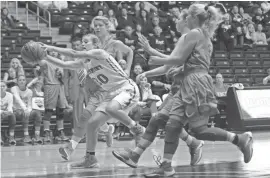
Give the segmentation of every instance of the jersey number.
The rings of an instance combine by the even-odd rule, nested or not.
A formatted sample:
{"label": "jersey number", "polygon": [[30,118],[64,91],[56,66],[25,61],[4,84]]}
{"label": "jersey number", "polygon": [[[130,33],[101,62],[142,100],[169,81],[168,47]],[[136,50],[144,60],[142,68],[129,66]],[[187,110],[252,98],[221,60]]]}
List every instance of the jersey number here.
{"label": "jersey number", "polygon": [[109,79],[104,75],[103,74],[99,74],[98,76],[97,74],[96,80],[100,85],[108,83]]}

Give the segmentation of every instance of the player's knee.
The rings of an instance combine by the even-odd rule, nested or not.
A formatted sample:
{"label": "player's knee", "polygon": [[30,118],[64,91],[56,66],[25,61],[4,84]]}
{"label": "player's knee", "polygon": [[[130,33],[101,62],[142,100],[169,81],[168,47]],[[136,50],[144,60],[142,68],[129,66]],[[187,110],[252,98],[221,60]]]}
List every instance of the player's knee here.
{"label": "player's knee", "polygon": [[45,109],[44,116],[43,120],[44,119],[46,121],[50,121],[51,117],[53,113],[53,110],[51,109]]}
{"label": "player's knee", "polygon": [[56,120],[63,120],[64,116],[64,108],[56,108],[56,117],[57,115]]}
{"label": "player's knee", "polygon": [[150,120],[147,128],[150,128],[146,130],[153,131],[153,132],[156,131],[160,128],[164,128],[166,124],[166,119],[167,121],[169,116],[167,115],[163,115],[165,114],[158,113],[158,114],[151,118]]}
{"label": "player's knee", "polygon": [[91,112],[90,112],[87,110],[83,110],[82,114],[81,114],[79,122],[85,123],[85,125],[92,116]]}
{"label": "player's knee", "polygon": [[115,112],[117,112],[117,111],[122,109],[120,104],[116,101],[113,100],[112,102],[111,100],[110,104],[109,102],[105,108],[105,112],[109,114],[110,115],[114,116]]}
{"label": "player's knee", "polygon": [[173,119],[172,120],[170,116],[170,120],[167,123],[165,127],[166,136],[165,137],[165,141],[168,142],[173,143],[178,141],[179,140],[179,136],[182,131],[182,130],[184,126],[182,123],[177,120]]}

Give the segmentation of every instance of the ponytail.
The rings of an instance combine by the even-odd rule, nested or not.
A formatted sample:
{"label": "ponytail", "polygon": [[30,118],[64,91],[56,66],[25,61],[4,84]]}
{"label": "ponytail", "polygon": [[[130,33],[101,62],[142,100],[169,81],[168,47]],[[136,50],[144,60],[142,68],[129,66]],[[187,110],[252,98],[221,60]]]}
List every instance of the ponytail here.
{"label": "ponytail", "polygon": [[210,38],[213,38],[214,35],[216,30],[217,29],[219,24],[221,21],[221,16],[215,7],[211,6],[205,6],[204,10],[206,11],[207,15],[206,14],[206,19],[202,27],[202,29],[205,35]]}

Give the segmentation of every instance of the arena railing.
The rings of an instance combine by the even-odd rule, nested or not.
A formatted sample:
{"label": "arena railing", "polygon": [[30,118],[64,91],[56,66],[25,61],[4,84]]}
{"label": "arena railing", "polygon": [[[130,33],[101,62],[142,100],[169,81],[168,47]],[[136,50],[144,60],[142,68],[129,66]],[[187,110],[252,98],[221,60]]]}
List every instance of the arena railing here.
{"label": "arena railing", "polygon": [[[38,27],[38,31],[40,28],[40,19],[44,21],[44,22],[48,24],[49,36],[51,36],[51,15],[50,11],[39,6],[37,3],[29,1],[26,1],[26,7],[27,21],[27,25],[28,27],[29,19],[29,12],[35,15],[36,15],[38,23],[37,22]],[[37,8],[36,12],[35,12],[30,9],[29,8],[29,3],[32,4],[37,7]],[[40,16],[40,10],[44,11],[43,12],[43,16],[45,17]],[[48,15],[48,20],[46,19],[46,15]],[[16,4],[16,10],[17,8],[17,2]]]}

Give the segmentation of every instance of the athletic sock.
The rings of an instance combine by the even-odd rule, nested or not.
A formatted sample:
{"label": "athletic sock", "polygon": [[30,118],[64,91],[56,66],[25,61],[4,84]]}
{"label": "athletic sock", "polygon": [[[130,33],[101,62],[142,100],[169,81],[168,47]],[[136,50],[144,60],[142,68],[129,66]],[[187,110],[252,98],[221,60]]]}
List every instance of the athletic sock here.
{"label": "athletic sock", "polygon": [[[238,137],[236,138],[236,137],[236,134],[231,132],[227,132],[227,141],[228,141],[234,144],[235,141],[239,141],[238,140],[238,139]],[[236,139],[237,140],[234,140]]]}
{"label": "athletic sock", "polygon": [[235,135],[235,136],[232,142],[233,144],[237,145],[239,140],[238,135]]}
{"label": "athletic sock", "polygon": [[76,149],[76,148],[78,144],[79,143],[73,140],[70,140],[72,147],[72,149]]}
{"label": "athletic sock", "polygon": [[94,155],[95,155],[95,152],[91,152],[87,151],[87,154]]}
{"label": "athletic sock", "polygon": [[192,143],[193,139],[192,135],[191,137],[183,128],[182,132],[181,132],[179,137],[184,141],[185,141],[188,146],[190,146]]}

